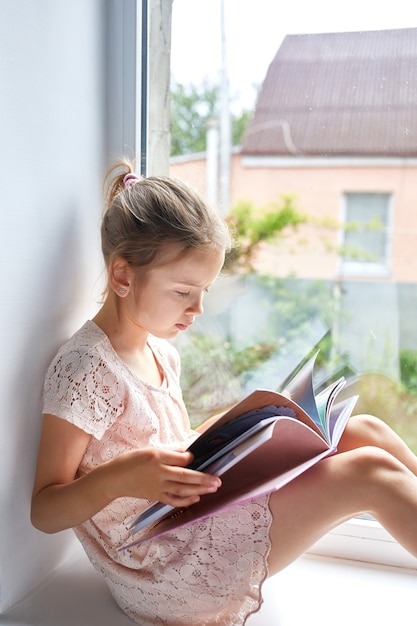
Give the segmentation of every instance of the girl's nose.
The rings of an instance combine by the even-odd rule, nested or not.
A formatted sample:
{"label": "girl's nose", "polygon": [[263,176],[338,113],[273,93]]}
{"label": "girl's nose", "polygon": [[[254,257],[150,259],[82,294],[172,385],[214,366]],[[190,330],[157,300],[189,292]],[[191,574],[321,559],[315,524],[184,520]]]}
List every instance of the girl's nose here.
{"label": "girl's nose", "polygon": [[201,296],[197,296],[190,307],[191,312],[195,315],[200,315],[204,312],[203,301],[203,294],[199,295]]}

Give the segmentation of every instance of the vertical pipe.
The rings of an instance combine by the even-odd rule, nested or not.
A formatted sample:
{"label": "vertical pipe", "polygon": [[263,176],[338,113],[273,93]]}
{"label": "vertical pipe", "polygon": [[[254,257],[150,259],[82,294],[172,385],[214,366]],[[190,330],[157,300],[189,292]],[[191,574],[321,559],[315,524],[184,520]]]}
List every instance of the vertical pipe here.
{"label": "vertical pipe", "polygon": [[229,211],[230,197],[230,143],[231,145],[230,131],[229,86],[226,49],[225,21],[224,0],[221,0],[221,57],[222,63],[221,72],[220,117],[220,141],[221,145],[220,150],[220,205],[221,211],[225,214]]}
{"label": "vertical pipe", "polygon": [[206,175],[207,197],[209,204],[213,205],[217,205],[218,169],[218,128],[215,120],[210,120],[208,125],[207,134],[206,167]]}
{"label": "vertical pipe", "polygon": [[147,156],[148,134],[148,0],[141,0],[142,9],[141,32],[141,116],[140,125],[141,129],[140,136],[140,172],[141,176],[146,177],[147,173]]}

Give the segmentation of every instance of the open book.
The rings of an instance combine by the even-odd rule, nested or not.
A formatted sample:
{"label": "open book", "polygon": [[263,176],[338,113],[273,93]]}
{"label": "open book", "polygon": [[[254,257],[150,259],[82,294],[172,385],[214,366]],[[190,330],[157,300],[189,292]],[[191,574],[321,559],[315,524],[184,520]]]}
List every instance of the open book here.
{"label": "open book", "polygon": [[130,521],[128,527],[132,535],[129,541],[118,550],[123,550],[230,506],[279,489],[325,457],[335,452],[340,438],[357,400],[356,396],[337,402],[336,396],[345,384],[343,376],[316,395],[313,386],[313,370],[317,352],[286,385],[285,394],[267,390],[256,390],[226,412],[195,440],[188,450],[193,453],[194,459],[188,467],[220,476],[223,484],[216,493],[203,495],[199,502],[187,508],[175,508],[159,502],[153,503],[144,511]]}

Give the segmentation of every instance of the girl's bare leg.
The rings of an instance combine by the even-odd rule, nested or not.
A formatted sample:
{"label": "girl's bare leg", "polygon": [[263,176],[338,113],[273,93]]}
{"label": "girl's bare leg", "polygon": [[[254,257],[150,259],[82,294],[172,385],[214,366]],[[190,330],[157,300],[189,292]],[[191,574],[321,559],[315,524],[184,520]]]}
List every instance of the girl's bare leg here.
{"label": "girl's bare leg", "polygon": [[272,547],[268,561],[269,571],[271,575],[290,564],[326,533],[342,522],[364,512],[370,513],[411,553],[417,557],[417,478],[402,462],[381,448],[366,446],[347,451],[325,459],[280,490],[270,495],[270,506],[274,521],[270,533]]}
{"label": "girl's bare leg", "polygon": [[347,426],[338,446],[338,451],[341,452],[364,446],[376,446],[389,452],[405,465],[417,476],[417,458],[400,437],[385,423],[381,420],[371,415],[358,415],[350,418]]}

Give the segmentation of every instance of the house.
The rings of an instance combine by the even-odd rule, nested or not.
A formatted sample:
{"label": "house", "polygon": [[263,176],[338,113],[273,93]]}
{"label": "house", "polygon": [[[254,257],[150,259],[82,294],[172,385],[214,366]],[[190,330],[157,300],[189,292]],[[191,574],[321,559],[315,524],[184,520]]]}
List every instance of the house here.
{"label": "house", "polygon": [[[254,115],[243,142],[240,164],[235,167],[231,186],[241,194],[262,205],[281,193],[295,194],[300,209],[315,217],[316,222],[354,222],[363,227],[376,220],[381,228],[342,232],[338,228],[326,237],[329,253],[318,257],[317,237],[308,237],[311,245],[297,247],[297,255],[290,255],[295,243],[291,240],[280,254],[280,264],[303,277],[377,279],[413,283],[417,282],[417,259],[414,252],[417,229],[417,212],[413,211],[417,188],[417,28],[398,30],[287,36],[271,64],[260,92]],[[340,243],[350,247],[350,252],[340,255]],[[356,259],[351,250],[355,245],[357,249]]]}
{"label": "house", "polygon": [[[293,195],[300,210],[316,218],[314,232],[306,236],[311,227],[306,227],[300,235],[278,249],[279,263],[272,262],[270,268],[283,275],[293,271],[298,277],[315,278],[353,277],[360,280],[374,276],[388,281],[417,282],[417,258],[414,252],[414,238],[417,232],[417,213],[412,210],[417,190],[417,28],[381,31],[296,35],[286,37],[269,67],[257,101],[255,110],[240,150],[231,156],[231,206],[244,197],[260,207],[284,194]],[[200,155],[172,160],[171,173],[187,177],[201,186],[204,161]],[[367,234],[342,233],[337,224],[359,220],[363,226],[375,219],[382,227]],[[352,250],[357,242],[357,260],[339,254],[343,242]],[[326,240],[327,255],[317,248],[319,223],[328,225],[319,235]],[[311,246],[297,246],[297,255],[293,254],[294,247],[301,240],[310,240]]]}
{"label": "house", "polygon": [[[298,280],[313,281],[317,279],[331,282],[340,302],[341,340],[345,347],[356,345],[356,357],[351,355],[360,370],[375,368],[398,378],[397,348],[417,349],[417,329],[414,321],[417,302],[417,213],[415,206],[417,194],[417,28],[380,31],[287,35],[272,61],[260,91],[253,116],[240,149],[231,156],[230,196],[232,206],[243,198],[260,207],[279,200],[283,195],[290,195],[300,211],[311,218],[294,232],[287,231],[276,244],[263,246],[257,258],[257,269],[281,277],[296,276]],[[171,163],[171,173],[183,176],[197,172],[197,162],[184,162]]]}

